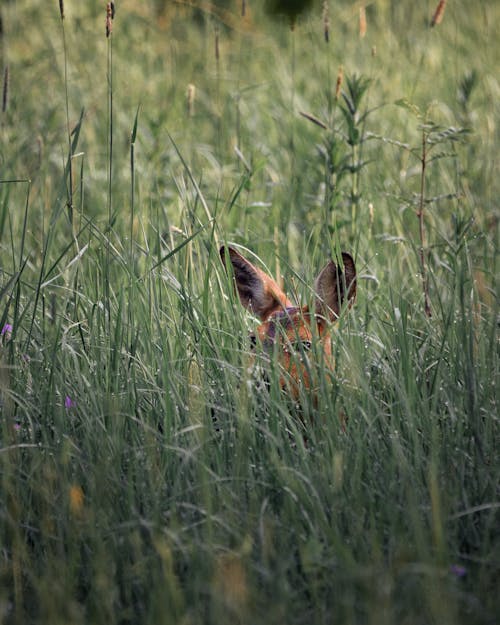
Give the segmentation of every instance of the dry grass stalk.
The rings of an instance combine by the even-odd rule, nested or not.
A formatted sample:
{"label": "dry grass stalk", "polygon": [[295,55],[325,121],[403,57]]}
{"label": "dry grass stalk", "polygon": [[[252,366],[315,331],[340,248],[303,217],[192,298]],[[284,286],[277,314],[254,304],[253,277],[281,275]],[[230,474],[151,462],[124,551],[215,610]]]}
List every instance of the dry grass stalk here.
{"label": "dry grass stalk", "polygon": [[7,109],[8,101],[9,74],[9,66],[7,65],[4,70],[3,88],[2,103],[2,112],[5,113]]}
{"label": "dry grass stalk", "polygon": [[330,27],[329,14],[329,9],[328,0],[323,0],[323,18],[324,36],[325,42],[328,43],[329,41],[329,31]]}
{"label": "dry grass stalk", "polygon": [[246,0],[242,0],[241,9],[241,16],[244,17],[245,17],[246,13]]}
{"label": "dry grass stalk", "polygon": [[335,98],[337,101],[339,97],[341,92],[341,89],[343,81],[343,66],[341,65],[338,72],[336,84],[335,94]]}
{"label": "dry grass stalk", "polygon": [[431,21],[431,27],[434,27],[436,25],[440,24],[443,18],[446,5],[446,0],[440,0],[440,1],[436,9]]}
{"label": "dry grass stalk", "polygon": [[366,34],[367,30],[366,11],[366,9],[364,5],[360,7],[359,12],[359,34],[360,38],[364,38]]}
{"label": "dry grass stalk", "polygon": [[218,64],[220,59],[219,38],[219,27],[217,23],[215,26],[215,58],[217,62]]}
{"label": "dry grass stalk", "polygon": [[64,19],[65,15],[64,10],[64,0],[59,0],[59,6],[61,19]]}

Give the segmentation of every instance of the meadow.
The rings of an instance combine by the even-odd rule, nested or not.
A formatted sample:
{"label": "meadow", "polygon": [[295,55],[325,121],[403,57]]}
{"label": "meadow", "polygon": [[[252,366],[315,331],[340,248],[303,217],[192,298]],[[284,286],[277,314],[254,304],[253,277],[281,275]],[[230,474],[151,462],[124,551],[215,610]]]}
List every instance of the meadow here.
{"label": "meadow", "polygon": [[[444,2],[436,16],[437,2],[315,2],[295,20],[266,11],[264,1],[186,2],[117,0],[114,16],[103,1],[2,0],[0,16],[0,624],[106,624],[470,625],[500,622],[498,331],[500,83],[499,2]],[[345,249],[355,257],[358,271],[357,302],[334,326],[335,373],[320,368],[317,402],[304,388],[300,408],[279,389],[276,357],[268,365],[269,390],[251,370],[249,335],[257,321],[241,307],[219,257],[219,247],[230,243],[281,281],[292,298],[310,303],[314,278],[328,259]]]}

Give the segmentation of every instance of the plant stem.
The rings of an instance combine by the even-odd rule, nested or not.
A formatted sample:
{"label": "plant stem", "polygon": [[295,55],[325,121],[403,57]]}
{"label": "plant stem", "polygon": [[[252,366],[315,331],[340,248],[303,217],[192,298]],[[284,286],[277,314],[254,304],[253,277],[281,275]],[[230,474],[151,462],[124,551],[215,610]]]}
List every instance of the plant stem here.
{"label": "plant stem", "polygon": [[108,53],[107,57],[108,61],[107,65],[108,87],[108,121],[109,125],[108,164],[108,228],[111,228],[112,216],[112,171],[113,149],[113,86],[112,63],[112,38],[108,37]]}
{"label": "plant stem", "polygon": [[432,314],[429,297],[426,261],[424,245],[425,230],[424,223],[424,204],[425,182],[425,177],[427,161],[427,136],[424,128],[422,132],[421,170],[420,192],[419,203],[419,208],[417,214],[419,222],[420,254],[421,273],[424,298],[424,307],[426,316],[431,318]]}
{"label": "plant stem", "polygon": [[67,129],[68,151],[68,173],[69,181],[67,191],[67,201],[68,215],[73,235],[73,184],[72,149],[71,134],[69,114],[68,76],[67,59],[67,47],[64,23],[63,15],[61,12],[61,25],[64,56],[64,73],[65,95],[66,123]]}

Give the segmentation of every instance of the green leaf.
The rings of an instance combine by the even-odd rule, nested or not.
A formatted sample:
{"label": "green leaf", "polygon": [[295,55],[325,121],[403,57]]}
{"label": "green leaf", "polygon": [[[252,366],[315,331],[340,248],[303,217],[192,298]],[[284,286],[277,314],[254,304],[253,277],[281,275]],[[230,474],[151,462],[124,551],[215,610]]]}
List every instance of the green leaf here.
{"label": "green leaf", "polygon": [[137,108],[136,114],[135,116],[134,123],[131,135],[131,143],[134,144],[136,139],[137,129],[138,123],[138,119],[140,108],[140,104]]}

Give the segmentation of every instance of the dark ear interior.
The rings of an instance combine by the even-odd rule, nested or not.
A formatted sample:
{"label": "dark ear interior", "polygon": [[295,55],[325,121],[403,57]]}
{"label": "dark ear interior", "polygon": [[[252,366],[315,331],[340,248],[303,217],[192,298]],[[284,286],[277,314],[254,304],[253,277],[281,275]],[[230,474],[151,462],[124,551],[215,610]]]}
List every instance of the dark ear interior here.
{"label": "dark ear interior", "polygon": [[354,260],[350,254],[343,252],[342,257],[343,269],[337,266],[334,262],[330,260],[321,271],[315,281],[316,303],[316,313],[331,320],[335,320],[339,315],[342,307],[346,301],[351,305],[354,301],[356,294],[356,270]]}
{"label": "dark ear interior", "polygon": [[263,272],[246,259],[233,248],[224,246],[220,248],[220,255],[222,261],[227,270],[227,259],[231,262],[236,287],[240,301],[245,308],[250,310],[260,317],[261,319],[265,319],[271,312],[282,304],[278,296],[279,288],[274,281]]}
{"label": "dark ear interior", "polygon": [[232,248],[220,247],[220,253],[221,259],[227,270],[226,262],[228,256],[231,263],[238,294],[241,302],[246,309],[253,308],[252,303],[261,298],[263,294],[263,287],[262,282],[254,266],[242,256]]}
{"label": "dark ear interior", "polygon": [[343,273],[344,277],[343,285],[345,286],[345,290],[344,295],[351,304],[355,302],[357,283],[356,278],[356,269],[355,265],[354,260],[350,254],[346,252],[342,252],[342,260],[344,267]]}

